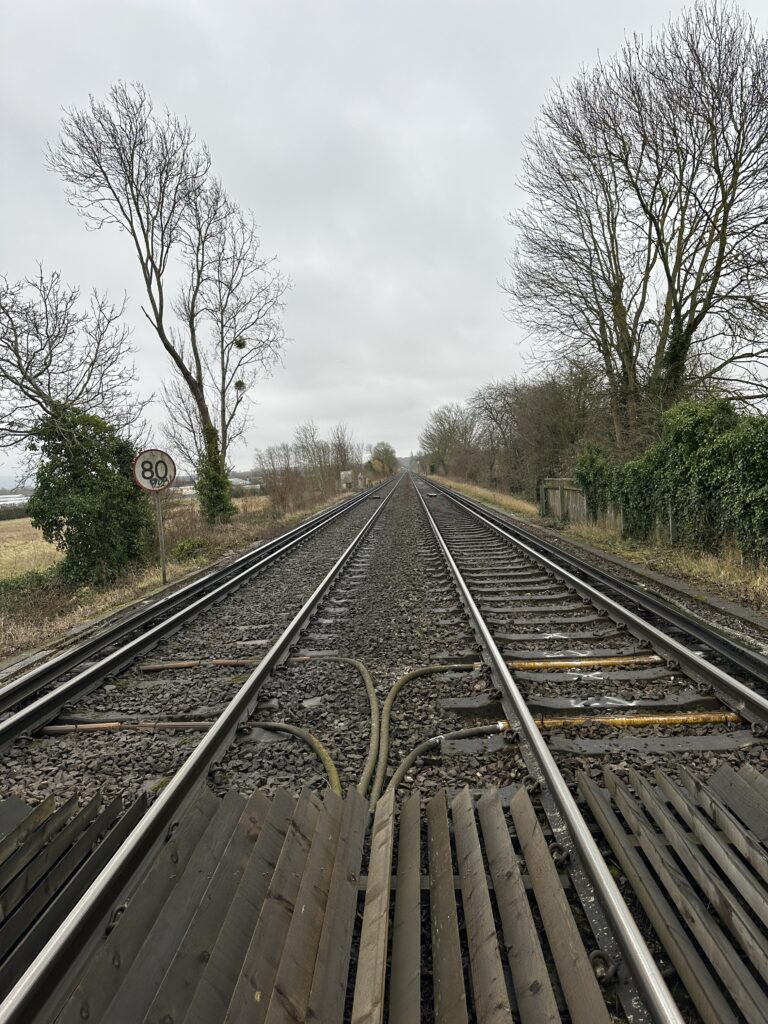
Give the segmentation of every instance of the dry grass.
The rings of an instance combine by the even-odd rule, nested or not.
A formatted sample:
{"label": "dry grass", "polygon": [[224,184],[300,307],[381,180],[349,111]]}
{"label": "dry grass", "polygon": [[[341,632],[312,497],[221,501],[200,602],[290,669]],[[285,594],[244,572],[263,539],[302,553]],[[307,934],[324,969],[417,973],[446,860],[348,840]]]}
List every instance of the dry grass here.
{"label": "dry grass", "polygon": [[449,486],[474,499],[496,507],[504,511],[522,516],[526,518],[539,518],[538,508],[535,503],[522,498],[474,485],[455,481],[448,478],[433,475],[432,479],[439,483]]}
{"label": "dry grass", "polygon": [[0,521],[0,579],[23,574],[29,572],[37,572],[47,569],[61,560],[62,554],[52,545],[43,540],[41,532],[32,527],[30,518]]}
{"label": "dry grass", "polygon": [[564,535],[579,540],[660,573],[681,579],[695,586],[700,584],[704,590],[715,591],[731,600],[759,610],[768,609],[768,567],[744,564],[739,551],[727,548],[718,554],[693,552],[685,549],[661,544],[645,544],[620,537],[615,532],[597,526],[585,524],[568,524],[563,530]]}
{"label": "dry grass", "polygon": [[[0,659],[23,649],[39,647],[73,628],[120,609],[157,591],[162,585],[160,568],[157,563],[126,574],[113,586],[106,590],[84,587],[74,589],[62,583],[53,569],[62,555],[43,541],[27,520],[0,521]],[[209,526],[201,520],[194,502],[171,498],[165,500],[164,517],[169,582],[173,582],[217,558],[240,551],[285,531],[331,503],[327,502],[281,517],[272,515],[268,497],[247,496],[234,500],[240,511],[230,524]]]}

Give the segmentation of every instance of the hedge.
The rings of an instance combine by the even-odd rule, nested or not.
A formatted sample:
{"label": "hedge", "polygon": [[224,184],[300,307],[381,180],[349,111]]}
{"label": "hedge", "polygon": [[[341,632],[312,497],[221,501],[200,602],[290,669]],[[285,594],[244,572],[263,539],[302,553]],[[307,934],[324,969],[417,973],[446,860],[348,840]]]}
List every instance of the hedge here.
{"label": "hedge", "polygon": [[0,503],[0,521],[28,518],[30,514],[25,504],[12,504]]}
{"label": "hedge", "polygon": [[578,460],[575,476],[586,494],[588,511],[595,517],[611,504],[622,507],[624,534],[641,540],[650,537],[659,518],[666,520],[671,508],[680,543],[693,549],[717,552],[729,541],[736,541],[745,557],[756,561],[768,559],[768,417],[739,414],[729,400],[721,399],[704,402],[684,401],[664,414],[661,439],[634,460],[619,465],[607,451],[593,444],[586,446]]}

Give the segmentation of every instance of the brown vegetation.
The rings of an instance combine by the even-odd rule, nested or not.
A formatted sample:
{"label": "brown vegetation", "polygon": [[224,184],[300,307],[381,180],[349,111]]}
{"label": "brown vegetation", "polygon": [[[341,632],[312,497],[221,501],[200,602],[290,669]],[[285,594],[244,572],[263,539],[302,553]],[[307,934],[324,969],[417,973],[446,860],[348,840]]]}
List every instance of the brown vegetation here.
{"label": "brown vegetation", "polygon": [[16,576],[31,572],[40,572],[56,564],[62,557],[55,547],[44,540],[40,531],[32,527],[30,518],[0,521],[0,579]]}
{"label": "brown vegetation", "polygon": [[[115,585],[107,589],[67,586],[58,577],[54,568],[61,556],[52,545],[46,544],[27,519],[0,522],[0,658],[29,647],[34,649],[73,628],[153,594],[161,588],[160,566],[156,564],[139,568],[122,576]],[[240,513],[229,523],[212,526],[204,522],[194,501],[184,501],[170,495],[166,498],[164,513],[169,582],[177,581],[195,569],[223,556],[233,554],[291,528],[329,502],[319,502],[287,515],[274,515],[269,498],[255,495],[234,499]]]}

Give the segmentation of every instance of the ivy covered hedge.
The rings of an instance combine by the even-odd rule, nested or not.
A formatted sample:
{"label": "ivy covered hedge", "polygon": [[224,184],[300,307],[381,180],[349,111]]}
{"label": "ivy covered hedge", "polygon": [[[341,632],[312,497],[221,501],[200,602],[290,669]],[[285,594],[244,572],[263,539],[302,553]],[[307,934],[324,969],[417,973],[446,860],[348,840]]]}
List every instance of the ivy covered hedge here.
{"label": "ivy covered hedge", "polygon": [[625,535],[644,540],[652,534],[657,519],[667,521],[671,508],[680,543],[696,549],[718,552],[726,542],[735,541],[748,559],[768,561],[768,417],[739,414],[728,399],[703,402],[684,401],[664,414],[662,438],[636,459],[619,465],[608,452],[594,444],[587,445],[578,460],[575,476],[585,493],[589,512],[595,517],[612,505],[622,508]]}

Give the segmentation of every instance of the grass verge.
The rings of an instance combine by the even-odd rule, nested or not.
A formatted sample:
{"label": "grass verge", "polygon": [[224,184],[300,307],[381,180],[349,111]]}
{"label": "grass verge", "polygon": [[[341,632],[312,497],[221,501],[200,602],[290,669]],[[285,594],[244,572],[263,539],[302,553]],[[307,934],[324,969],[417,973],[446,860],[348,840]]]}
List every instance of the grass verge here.
{"label": "grass verge", "polygon": [[55,547],[44,540],[40,531],[32,527],[30,518],[0,521],[0,580],[33,572],[43,572],[61,560],[62,555]]}
{"label": "grass verge", "polygon": [[[39,532],[26,520],[0,521],[0,659],[22,650],[38,647],[74,628],[151,595],[163,586],[159,564],[145,565],[125,574],[110,588],[70,587],[62,581],[56,568],[62,554],[43,540]],[[231,523],[210,526],[202,521],[194,503],[171,498],[165,502],[164,515],[169,582],[173,582],[220,557],[231,555],[283,532],[348,494],[280,516],[273,514],[267,497],[249,497],[234,499],[240,511]]]}
{"label": "grass verge", "polygon": [[540,519],[536,504],[520,497],[466,483],[459,482],[440,476],[429,477],[439,483],[448,486],[470,497],[508,513],[516,514],[528,519]]}
{"label": "grass verge", "polygon": [[[567,537],[575,539],[662,574],[683,580],[690,585],[718,593],[722,596],[760,611],[768,610],[768,567],[744,563],[739,550],[727,548],[717,554],[693,552],[680,547],[661,544],[650,545],[620,537],[611,531],[588,524],[567,524],[561,532]],[[701,598],[706,599],[706,593],[701,593]]]}

